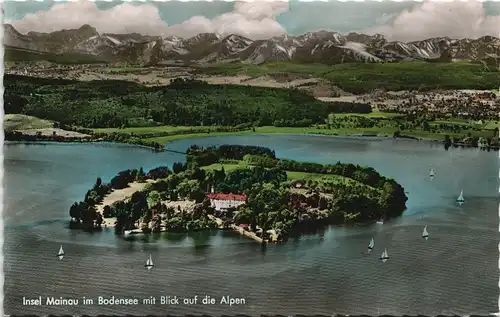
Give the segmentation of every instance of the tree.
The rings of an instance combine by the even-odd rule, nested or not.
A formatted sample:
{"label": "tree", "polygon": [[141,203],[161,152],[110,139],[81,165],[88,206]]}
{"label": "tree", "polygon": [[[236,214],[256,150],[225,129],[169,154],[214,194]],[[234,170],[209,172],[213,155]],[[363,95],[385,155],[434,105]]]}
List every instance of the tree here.
{"label": "tree", "polygon": [[258,215],[258,224],[259,226],[262,230],[262,239],[264,239],[265,241],[266,234],[269,227],[269,217],[267,212],[263,212]]}
{"label": "tree", "polygon": [[97,177],[95,184],[93,188],[95,190],[97,190],[102,184],[102,179],[99,177]]}
{"label": "tree", "polygon": [[151,228],[153,232],[160,232],[161,230],[161,217],[159,215],[155,215],[152,220],[152,224]]}
{"label": "tree", "polygon": [[71,205],[69,213],[70,213],[70,217],[74,219],[75,221],[79,223],[82,217],[81,209],[79,203],[76,202]]}
{"label": "tree", "polygon": [[145,213],[148,208],[147,199],[144,193],[140,192],[141,191],[136,191],[131,197],[130,201],[132,205],[132,208],[131,219],[133,223],[137,222]]}
{"label": "tree", "polygon": [[172,168],[174,173],[177,174],[184,171],[186,168],[186,167],[183,163],[177,162],[173,164],[173,168]]}
{"label": "tree", "polygon": [[147,199],[149,209],[150,208],[151,208],[159,203],[161,200],[159,192],[155,190],[154,190],[149,193]]}
{"label": "tree", "polygon": [[445,146],[448,145],[448,146],[452,144],[452,141],[449,135],[445,135],[444,138],[444,142]]}
{"label": "tree", "polygon": [[96,221],[96,223],[97,227],[101,227],[104,220],[103,221],[103,217],[101,213],[99,212],[97,212]]}
{"label": "tree", "polygon": [[112,214],[111,209],[109,205],[105,205],[103,208],[103,216],[104,218],[108,218],[112,216]]}
{"label": "tree", "polygon": [[177,201],[179,197],[178,198],[178,194],[177,190],[172,190],[170,194],[170,200],[175,201]]}
{"label": "tree", "polygon": [[180,196],[192,199],[198,195],[200,191],[200,183],[198,180],[192,179],[187,179],[183,181],[177,186],[177,190]]}
{"label": "tree", "polygon": [[153,180],[165,178],[169,176],[172,172],[170,170],[167,166],[160,166],[151,170],[147,173],[147,177],[153,179]]}
{"label": "tree", "polygon": [[144,182],[146,178],[146,176],[144,172],[142,167],[140,167],[140,168],[137,172],[136,177],[136,181],[139,182]]}
{"label": "tree", "polygon": [[422,128],[424,131],[428,131],[430,130],[430,126],[428,122],[427,121],[423,121],[422,124]]}

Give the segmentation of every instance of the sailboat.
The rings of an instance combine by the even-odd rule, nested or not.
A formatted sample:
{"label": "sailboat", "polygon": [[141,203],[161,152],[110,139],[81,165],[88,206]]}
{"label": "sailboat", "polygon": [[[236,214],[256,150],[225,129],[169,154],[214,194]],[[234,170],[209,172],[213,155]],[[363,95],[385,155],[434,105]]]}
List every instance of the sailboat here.
{"label": "sailboat", "polygon": [[384,262],[385,263],[389,258],[387,251],[387,249],[385,249],[380,258],[382,262]]}
{"label": "sailboat", "polygon": [[464,190],[462,190],[458,198],[457,197],[457,202],[462,203],[464,202],[463,191]]}
{"label": "sailboat", "polygon": [[61,245],[57,255],[55,256],[59,257],[59,260],[62,260],[64,256],[65,253],[64,253],[62,245]]}
{"label": "sailboat", "polygon": [[152,269],[154,266],[151,255],[150,253],[150,256],[148,260],[146,262],[145,266],[148,270],[148,271]]}
{"label": "sailboat", "polygon": [[427,226],[425,226],[422,234],[422,238],[426,238],[424,239],[427,240],[429,235],[427,231]]}
{"label": "sailboat", "polygon": [[434,169],[431,169],[429,176],[432,178],[435,176]]}
{"label": "sailboat", "polygon": [[368,248],[368,252],[370,252],[374,247],[374,239],[372,238],[369,244]]}

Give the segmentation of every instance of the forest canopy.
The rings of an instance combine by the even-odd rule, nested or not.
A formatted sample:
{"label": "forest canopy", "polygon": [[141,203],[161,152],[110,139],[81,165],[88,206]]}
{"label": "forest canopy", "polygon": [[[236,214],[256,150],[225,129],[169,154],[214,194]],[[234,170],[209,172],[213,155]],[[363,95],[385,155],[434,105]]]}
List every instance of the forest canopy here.
{"label": "forest canopy", "polygon": [[150,87],[130,82],[112,80],[83,82],[67,80],[35,78],[15,75],[4,75],[5,93],[5,113],[18,113],[56,121],[65,125],[76,125],[91,128],[115,128],[131,126],[175,125],[194,126],[232,126],[251,123],[257,126],[268,125],[282,125],[284,121],[289,126],[308,126],[314,123],[323,122],[327,115],[327,104],[299,90],[235,85],[210,85],[201,81],[190,79],[177,79],[167,86]]}

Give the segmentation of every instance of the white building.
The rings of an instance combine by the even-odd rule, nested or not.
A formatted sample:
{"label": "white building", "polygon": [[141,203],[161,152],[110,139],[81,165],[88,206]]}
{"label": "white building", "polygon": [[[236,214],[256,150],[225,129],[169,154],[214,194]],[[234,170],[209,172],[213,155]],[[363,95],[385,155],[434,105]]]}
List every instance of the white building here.
{"label": "white building", "polygon": [[244,194],[233,194],[215,193],[211,192],[213,193],[207,194],[207,198],[210,198],[211,206],[215,208],[215,210],[219,211],[231,208],[235,208],[245,203],[247,196]]}

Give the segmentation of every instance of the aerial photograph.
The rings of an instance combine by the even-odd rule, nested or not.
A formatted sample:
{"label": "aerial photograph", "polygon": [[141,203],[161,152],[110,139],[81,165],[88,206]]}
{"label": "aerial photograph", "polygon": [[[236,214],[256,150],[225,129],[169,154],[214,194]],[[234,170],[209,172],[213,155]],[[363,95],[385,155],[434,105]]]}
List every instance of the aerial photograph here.
{"label": "aerial photograph", "polygon": [[196,315],[225,316],[298,315],[484,315],[499,312],[499,254],[500,2],[278,1],[170,1],[166,2],[78,1],[28,1],[3,2],[4,90],[4,311],[6,315]]}

